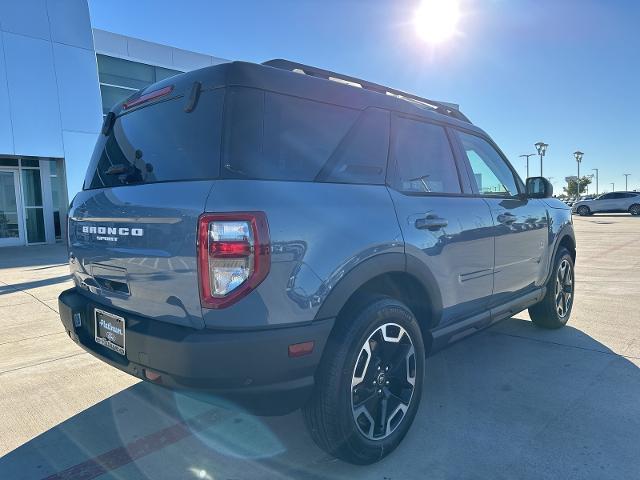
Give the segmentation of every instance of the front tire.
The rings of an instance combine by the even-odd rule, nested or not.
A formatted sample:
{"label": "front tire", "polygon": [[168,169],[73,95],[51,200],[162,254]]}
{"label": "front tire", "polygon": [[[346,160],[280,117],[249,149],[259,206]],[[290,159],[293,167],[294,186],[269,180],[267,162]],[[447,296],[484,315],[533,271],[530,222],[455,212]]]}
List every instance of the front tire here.
{"label": "front tire", "polygon": [[572,256],[566,248],[560,248],[556,255],[554,266],[553,273],[547,284],[547,291],[542,301],[535,305],[529,308],[529,314],[534,324],[539,327],[549,329],[556,329],[564,327],[570,318],[574,300],[575,288],[574,262]]}
{"label": "front tire", "polygon": [[362,302],[341,318],[329,340],[316,376],[316,388],[311,400],[303,409],[304,419],[311,436],[320,448],[345,461],[357,464],[370,464],[382,459],[397,447],[413,422],[421,397],[425,365],[425,351],[419,326],[412,312],[401,302],[385,296]]}
{"label": "front tire", "polygon": [[629,213],[634,216],[639,216],[640,214],[640,204],[634,204],[629,207]]}
{"label": "front tire", "polygon": [[582,205],[577,209],[577,213],[581,216],[587,216],[591,214],[589,207]]}

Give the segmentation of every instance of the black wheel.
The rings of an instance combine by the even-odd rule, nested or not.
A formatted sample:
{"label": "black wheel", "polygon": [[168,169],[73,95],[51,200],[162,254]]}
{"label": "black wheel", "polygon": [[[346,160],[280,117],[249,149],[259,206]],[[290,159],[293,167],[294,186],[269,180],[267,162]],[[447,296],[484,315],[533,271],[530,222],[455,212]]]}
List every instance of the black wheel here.
{"label": "black wheel", "polygon": [[577,213],[581,216],[587,216],[591,214],[591,212],[588,206],[584,205],[583,205],[579,207],[578,206]]}
{"label": "black wheel", "polygon": [[351,313],[342,318],[329,339],[316,378],[316,387],[311,400],[303,409],[305,422],[314,441],[326,452],[350,463],[369,464],[378,461],[395,449],[407,432],[414,419],[421,397],[425,364],[425,351],[419,326],[412,312],[402,303],[388,297],[378,297],[361,303],[359,308],[350,309]]}
{"label": "black wheel", "polygon": [[634,204],[629,207],[629,213],[634,216],[639,216],[640,214],[640,204]]}
{"label": "black wheel", "polygon": [[547,285],[547,291],[542,301],[535,305],[529,308],[529,314],[534,324],[542,328],[555,329],[565,326],[569,319],[571,314],[574,298],[575,285],[574,264],[573,259],[567,249],[561,248],[557,253],[554,265],[553,273]]}

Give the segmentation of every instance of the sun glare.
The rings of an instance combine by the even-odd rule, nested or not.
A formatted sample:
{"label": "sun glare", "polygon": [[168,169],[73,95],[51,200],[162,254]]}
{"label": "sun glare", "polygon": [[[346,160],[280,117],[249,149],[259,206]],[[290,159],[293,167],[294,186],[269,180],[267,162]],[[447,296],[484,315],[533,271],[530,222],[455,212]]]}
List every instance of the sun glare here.
{"label": "sun glare", "polygon": [[414,20],[417,32],[422,39],[431,44],[439,44],[449,39],[457,32],[457,28],[460,17],[459,1],[455,0],[422,0],[420,5],[416,12]]}

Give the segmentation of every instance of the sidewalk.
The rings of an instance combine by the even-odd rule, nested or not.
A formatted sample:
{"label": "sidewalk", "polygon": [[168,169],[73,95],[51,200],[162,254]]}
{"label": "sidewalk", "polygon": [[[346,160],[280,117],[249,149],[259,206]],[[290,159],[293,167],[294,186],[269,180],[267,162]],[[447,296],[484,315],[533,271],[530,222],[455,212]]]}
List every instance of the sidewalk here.
{"label": "sidewalk", "polygon": [[0,430],[0,456],[96,403],[133,384],[136,380],[94,359],[68,338],[59,320],[57,298],[60,292],[72,286],[70,278],[65,245],[55,245],[0,248]]}

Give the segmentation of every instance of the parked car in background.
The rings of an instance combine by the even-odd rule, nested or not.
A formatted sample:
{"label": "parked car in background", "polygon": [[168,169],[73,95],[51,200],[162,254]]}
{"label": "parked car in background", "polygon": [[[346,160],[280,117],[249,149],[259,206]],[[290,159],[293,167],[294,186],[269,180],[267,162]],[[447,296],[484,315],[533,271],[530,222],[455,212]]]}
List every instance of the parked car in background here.
{"label": "parked car in background", "polygon": [[582,200],[572,205],[572,212],[576,213],[582,216],[590,215],[596,213],[622,213],[627,212],[635,216],[640,215],[640,192],[630,192],[622,191],[603,194],[592,200]]}

